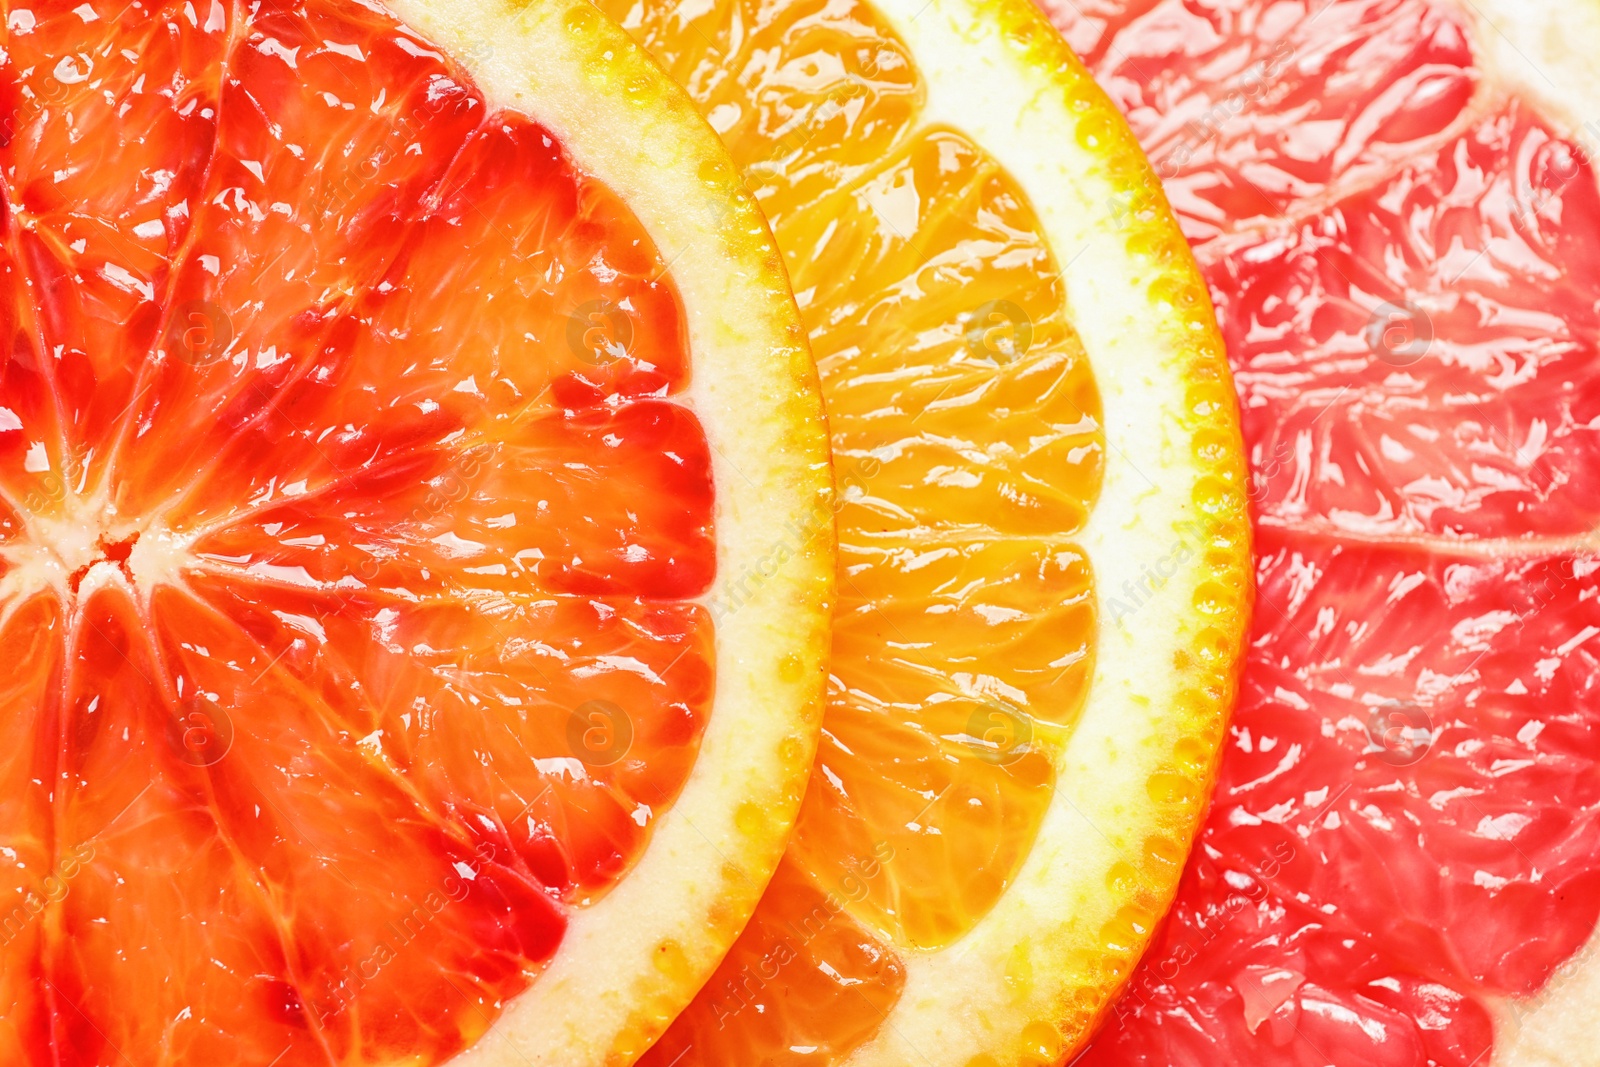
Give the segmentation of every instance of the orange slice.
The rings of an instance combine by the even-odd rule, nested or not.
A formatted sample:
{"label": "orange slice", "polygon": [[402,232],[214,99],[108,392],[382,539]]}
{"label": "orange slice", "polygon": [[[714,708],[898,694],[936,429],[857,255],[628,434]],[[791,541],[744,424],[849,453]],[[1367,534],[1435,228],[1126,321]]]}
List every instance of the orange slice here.
{"label": "orange slice", "polygon": [[1262,0],[1052,2],[1054,17],[1140,131],[1209,281],[1240,386],[1261,555],[1256,623],[1218,790],[1171,915],[1082,1065],[1188,1067],[1208,1064],[1487,1067],[1600,1064],[1593,1023],[1600,1014],[1600,653],[1600,536],[1600,186],[1596,186],[1593,41],[1600,40],[1600,7],[1479,0],[1341,0],[1294,6]]}
{"label": "orange slice", "polygon": [[[88,3],[10,3],[0,80],[5,354],[0,386],[0,1058],[7,1064],[611,1063],[643,1047],[693,994],[742,926],[783,849],[815,746],[833,573],[828,455],[812,366],[776,251],[750,197],[729,192],[731,163],[682,95],[627,38],[584,3],[510,10],[479,3]],[[759,572],[737,612],[714,613],[706,595],[720,579]]]}
{"label": "orange slice", "polygon": [[1205,290],[1148,166],[1119,116],[1050,27],[1027,4],[984,0],[709,2],[607,0],[602,5],[686,86],[740,163],[782,247],[822,373],[840,491],[840,595],[824,741],[793,845],[750,927],[702,994],[647,1057],[649,1064],[1008,1064],[1053,1062],[1083,1042],[1166,910],[1203,803],[1230,699],[1250,595],[1243,464],[1230,382]]}

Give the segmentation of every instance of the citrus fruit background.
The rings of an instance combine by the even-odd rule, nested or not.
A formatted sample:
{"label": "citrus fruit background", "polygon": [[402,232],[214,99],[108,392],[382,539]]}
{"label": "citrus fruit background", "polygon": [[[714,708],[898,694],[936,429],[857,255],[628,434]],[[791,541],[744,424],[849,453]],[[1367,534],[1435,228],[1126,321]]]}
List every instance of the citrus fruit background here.
{"label": "citrus fruit background", "polygon": [[1600,730],[1596,531],[1600,370],[1595,357],[1600,218],[1586,117],[1558,106],[1588,77],[1562,60],[1585,49],[1590,11],[1378,0],[1295,3],[1061,2],[1049,11],[1140,134],[1206,274],[1235,368],[1252,468],[1259,598],[1243,687],[1216,796],[1174,910],[1084,1063],[1448,1064],[1591,1061],[1593,1000],[1541,1005],[1552,989],[1580,990],[1588,976],[1558,970],[1591,940],[1600,903]]}
{"label": "citrus fruit background", "polygon": [[1249,603],[1243,473],[1223,360],[1200,282],[1137,146],[1104,97],[1035,10],[1017,3],[619,2],[602,5],[685,86],[738,161],[782,248],[822,374],[840,490],[840,591],[823,743],[794,841],[754,920],[704,991],[644,1059],[650,1064],[1049,1063],[1083,1039],[1164,909],[1206,791]]}
{"label": "citrus fruit background", "polygon": [[[831,501],[826,443],[811,364],[777,257],[751,200],[704,186],[732,166],[673,86],[589,6],[546,5],[520,16],[472,8],[474,33],[443,51],[378,7],[321,1],[247,6],[8,4],[0,81],[4,362],[0,376],[0,1054],[5,1064],[442,1063],[470,1044],[547,1063],[601,1062],[656,1035],[727,948],[779,857],[813,749],[833,570],[831,530],[814,531],[736,617],[716,619],[700,600],[722,567],[749,568],[795,523]],[[480,39],[493,39],[506,65],[468,74]]]}

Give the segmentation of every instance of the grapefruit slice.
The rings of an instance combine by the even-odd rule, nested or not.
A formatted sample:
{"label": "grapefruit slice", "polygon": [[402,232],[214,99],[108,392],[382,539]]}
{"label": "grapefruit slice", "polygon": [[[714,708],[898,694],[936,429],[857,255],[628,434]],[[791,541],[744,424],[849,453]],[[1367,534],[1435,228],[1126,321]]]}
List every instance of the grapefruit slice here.
{"label": "grapefruit slice", "polygon": [[821,370],[839,484],[840,586],[824,739],[794,841],[752,923],[706,988],[645,1059],[649,1064],[1028,1064],[1048,1062],[1081,1042],[1164,912],[1208,787],[1249,603],[1244,487],[1229,382],[1206,296],[1147,165],[1112,107],[1038,13],[1022,2],[789,0],[758,4],[610,0],[602,4],[687,88],[739,162],[783,250]]}
{"label": "grapefruit slice", "polygon": [[[742,926],[781,854],[811,762],[820,713],[833,569],[828,454],[814,372],[778,256],[753,202],[726,189],[731,163],[678,89],[591,6],[304,2],[107,4],[9,3],[1,74],[5,357],[0,385],[0,1061],[10,1064],[612,1063],[643,1047],[693,994]],[[705,598],[721,575],[761,572],[738,612],[715,616]]]}
{"label": "grapefruit slice", "polygon": [[1051,5],[1056,20],[1132,120],[1165,182],[1211,285],[1242,397],[1260,552],[1257,623],[1217,795],[1173,913],[1085,1064],[1593,1064],[1600,1058],[1591,1030],[1600,1006],[1600,800],[1596,574],[1600,569],[1600,383],[1595,352],[1600,286],[1600,199],[1591,162],[1596,79],[1589,53],[1600,29],[1595,7],[1340,0],[1319,4],[1101,2]]}

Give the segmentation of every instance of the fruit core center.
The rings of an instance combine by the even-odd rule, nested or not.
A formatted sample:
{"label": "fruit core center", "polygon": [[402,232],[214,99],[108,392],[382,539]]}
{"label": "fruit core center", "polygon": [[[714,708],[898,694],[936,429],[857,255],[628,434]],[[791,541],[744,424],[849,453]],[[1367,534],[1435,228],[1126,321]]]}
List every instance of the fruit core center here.
{"label": "fruit core center", "polygon": [[118,587],[147,595],[157,585],[175,580],[187,553],[185,544],[164,529],[118,521],[83,503],[61,515],[35,515],[29,517],[23,538],[0,546],[0,559],[4,559],[4,592],[23,595],[52,591],[65,602],[84,599],[103,588]]}
{"label": "fruit core center", "polygon": [[119,540],[111,540],[104,536],[100,537],[97,542],[100,557],[83,565],[72,572],[68,580],[72,593],[80,592],[83,581],[94,568],[104,565],[114,565],[123,577],[131,584],[134,578],[129,562],[132,551],[138,541],[139,535],[136,531]]}

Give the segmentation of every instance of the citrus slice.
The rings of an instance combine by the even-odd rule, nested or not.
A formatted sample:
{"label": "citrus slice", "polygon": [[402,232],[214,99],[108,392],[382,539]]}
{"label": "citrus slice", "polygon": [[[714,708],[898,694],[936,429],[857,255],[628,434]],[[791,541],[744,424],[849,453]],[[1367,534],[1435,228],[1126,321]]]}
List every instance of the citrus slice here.
{"label": "citrus slice", "polygon": [[794,841],[753,922],[698,999],[645,1058],[649,1064],[1008,1064],[1048,1062],[1081,1042],[1165,910],[1208,787],[1250,599],[1244,488],[1230,384],[1204,291],[1147,165],[1115,111],[1040,15],[1025,3],[934,0],[672,3],[659,0],[602,3],[686,87],[739,161],[783,251],[821,371],[839,485],[840,585],[824,740]]}
{"label": "citrus slice", "polygon": [[[828,454],[814,372],[780,262],[753,201],[725,189],[732,164],[683,96],[634,45],[586,4],[543,4],[514,14],[486,3],[9,3],[0,80],[5,350],[0,395],[0,1061],[11,1064],[611,1063],[653,1039],[721,959],[780,857],[812,758],[821,707],[833,568]],[[739,612],[715,617],[704,598],[720,575],[760,568],[776,544],[789,545],[786,567],[751,586]]]}
{"label": "citrus slice", "polygon": [[1172,915],[1085,1064],[1595,1064],[1600,1058],[1591,1030],[1600,1008],[1600,775],[1596,577],[1600,570],[1600,366],[1596,360],[1600,275],[1600,196],[1591,162],[1600,8],[1477,2],[1120,3],[1054,6],[1056,19],[1139,130],[1209,279],[1241,392],[1261,555],[1255,634],[1216,799]]}

